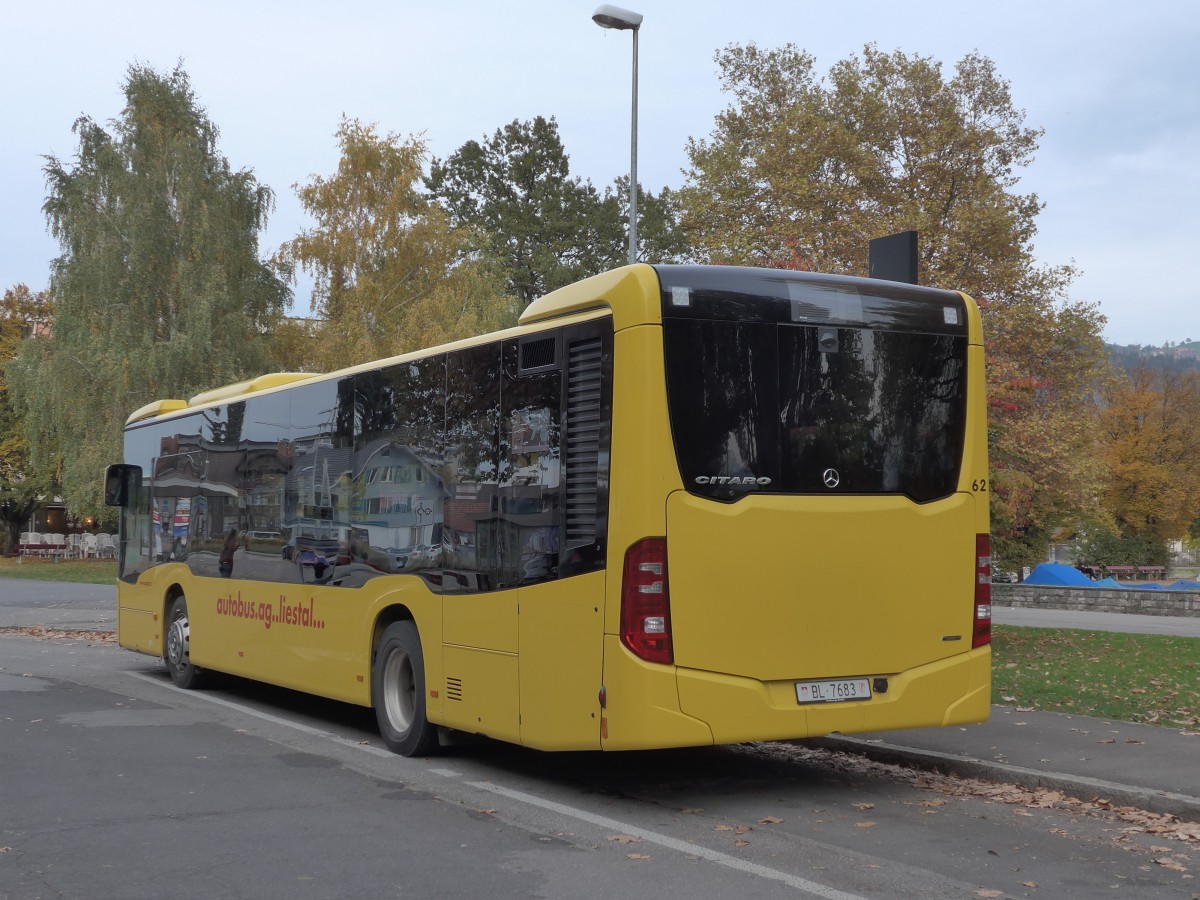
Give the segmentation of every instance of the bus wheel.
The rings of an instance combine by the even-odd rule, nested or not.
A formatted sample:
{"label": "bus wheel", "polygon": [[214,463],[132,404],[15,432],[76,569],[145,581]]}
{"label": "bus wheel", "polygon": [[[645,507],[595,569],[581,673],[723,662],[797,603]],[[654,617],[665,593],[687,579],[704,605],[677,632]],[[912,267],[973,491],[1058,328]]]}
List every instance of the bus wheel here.
{"label": "bus wheel", "polygon": [[204,679],[204,673],[190,662],[190,629],[185,596],[180,595],[172,602],[167,622],[164,660],[175,684],[181,688],[188,689],[200,687]]}
{"label": "bus wheel", "polygon": [[372,671],[372,697],[381,736],[390,750],[405,756],[428,756],[439,749],[438,729],[426,720],[426,694],[423,656],[418,632],[413,621],[401,621],[388,626],[383,634]]}

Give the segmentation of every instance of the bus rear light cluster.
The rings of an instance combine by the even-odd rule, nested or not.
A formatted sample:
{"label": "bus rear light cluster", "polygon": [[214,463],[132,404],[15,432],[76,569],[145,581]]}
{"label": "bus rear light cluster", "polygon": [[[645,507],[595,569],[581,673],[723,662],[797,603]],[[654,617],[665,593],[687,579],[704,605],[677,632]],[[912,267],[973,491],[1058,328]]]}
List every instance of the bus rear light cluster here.
{"label": "bus rear light cluster", "polygon": [[630,547],[626,554],[623,573],[621,615],[621,639],[624,645],[639,658],[649,662],[669,664],[673,662],[670,622],[670,612],[665,537],[644,538]]}
{"label": "bus rear light cluster", "polygon": [[990,539],[990,534],[977,534],[976,547],[972,647],[980,647],[990,644],[992,619]]}

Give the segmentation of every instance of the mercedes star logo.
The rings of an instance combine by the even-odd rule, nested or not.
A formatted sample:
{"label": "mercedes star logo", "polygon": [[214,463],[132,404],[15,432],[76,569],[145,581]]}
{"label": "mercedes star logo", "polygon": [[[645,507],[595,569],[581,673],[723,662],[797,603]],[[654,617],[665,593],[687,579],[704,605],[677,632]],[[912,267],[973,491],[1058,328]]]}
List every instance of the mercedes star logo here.
{"label": "mercedes star logo", "polygon": [[836,469],[830,468],[823,471],[823,482],[827,488],[834,489],[840,482],[840,476]]}

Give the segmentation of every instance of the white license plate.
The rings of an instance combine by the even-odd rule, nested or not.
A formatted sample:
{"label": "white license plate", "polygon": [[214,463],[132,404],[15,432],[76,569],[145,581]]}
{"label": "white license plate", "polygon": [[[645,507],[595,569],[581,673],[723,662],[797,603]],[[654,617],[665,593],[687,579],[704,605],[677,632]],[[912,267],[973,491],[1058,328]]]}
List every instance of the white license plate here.
{"label": "white license plate", "polygon": [[869,680],[864,678],[797,682],[795,686],[797,701],[800,704],[839,702],[869,699],[871,695]]}

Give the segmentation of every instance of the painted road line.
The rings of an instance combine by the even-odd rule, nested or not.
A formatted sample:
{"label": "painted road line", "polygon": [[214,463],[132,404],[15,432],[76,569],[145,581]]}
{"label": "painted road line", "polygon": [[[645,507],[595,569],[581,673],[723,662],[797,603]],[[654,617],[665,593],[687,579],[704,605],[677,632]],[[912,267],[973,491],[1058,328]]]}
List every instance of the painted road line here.
{"label": "painted road line", "polygon": [[174,691],[193,699],[200,700],[253,716],[262,720],[286,727],[314,736],[329,740],[340,745],[387,758],[397,758],[395,754],[386,749],[344,738],[330,732],[257,710],[248,706],[204,693],[183,689],[150,676],[135,672],[125,672],[129,676],[168,690]]}
{"label": "painted road line", "polygon": [[866,900],[858,895],[847,893],[792,874],[741,859],[725,853],[644,829],[630,823],[623,822],[523,792],[505,788],[490,782],[466,782],[469,786],[601,827],[619,833],[636,835],[643,840],[686,855],[698,857],[738,871],[779,882],[825,900]]}

